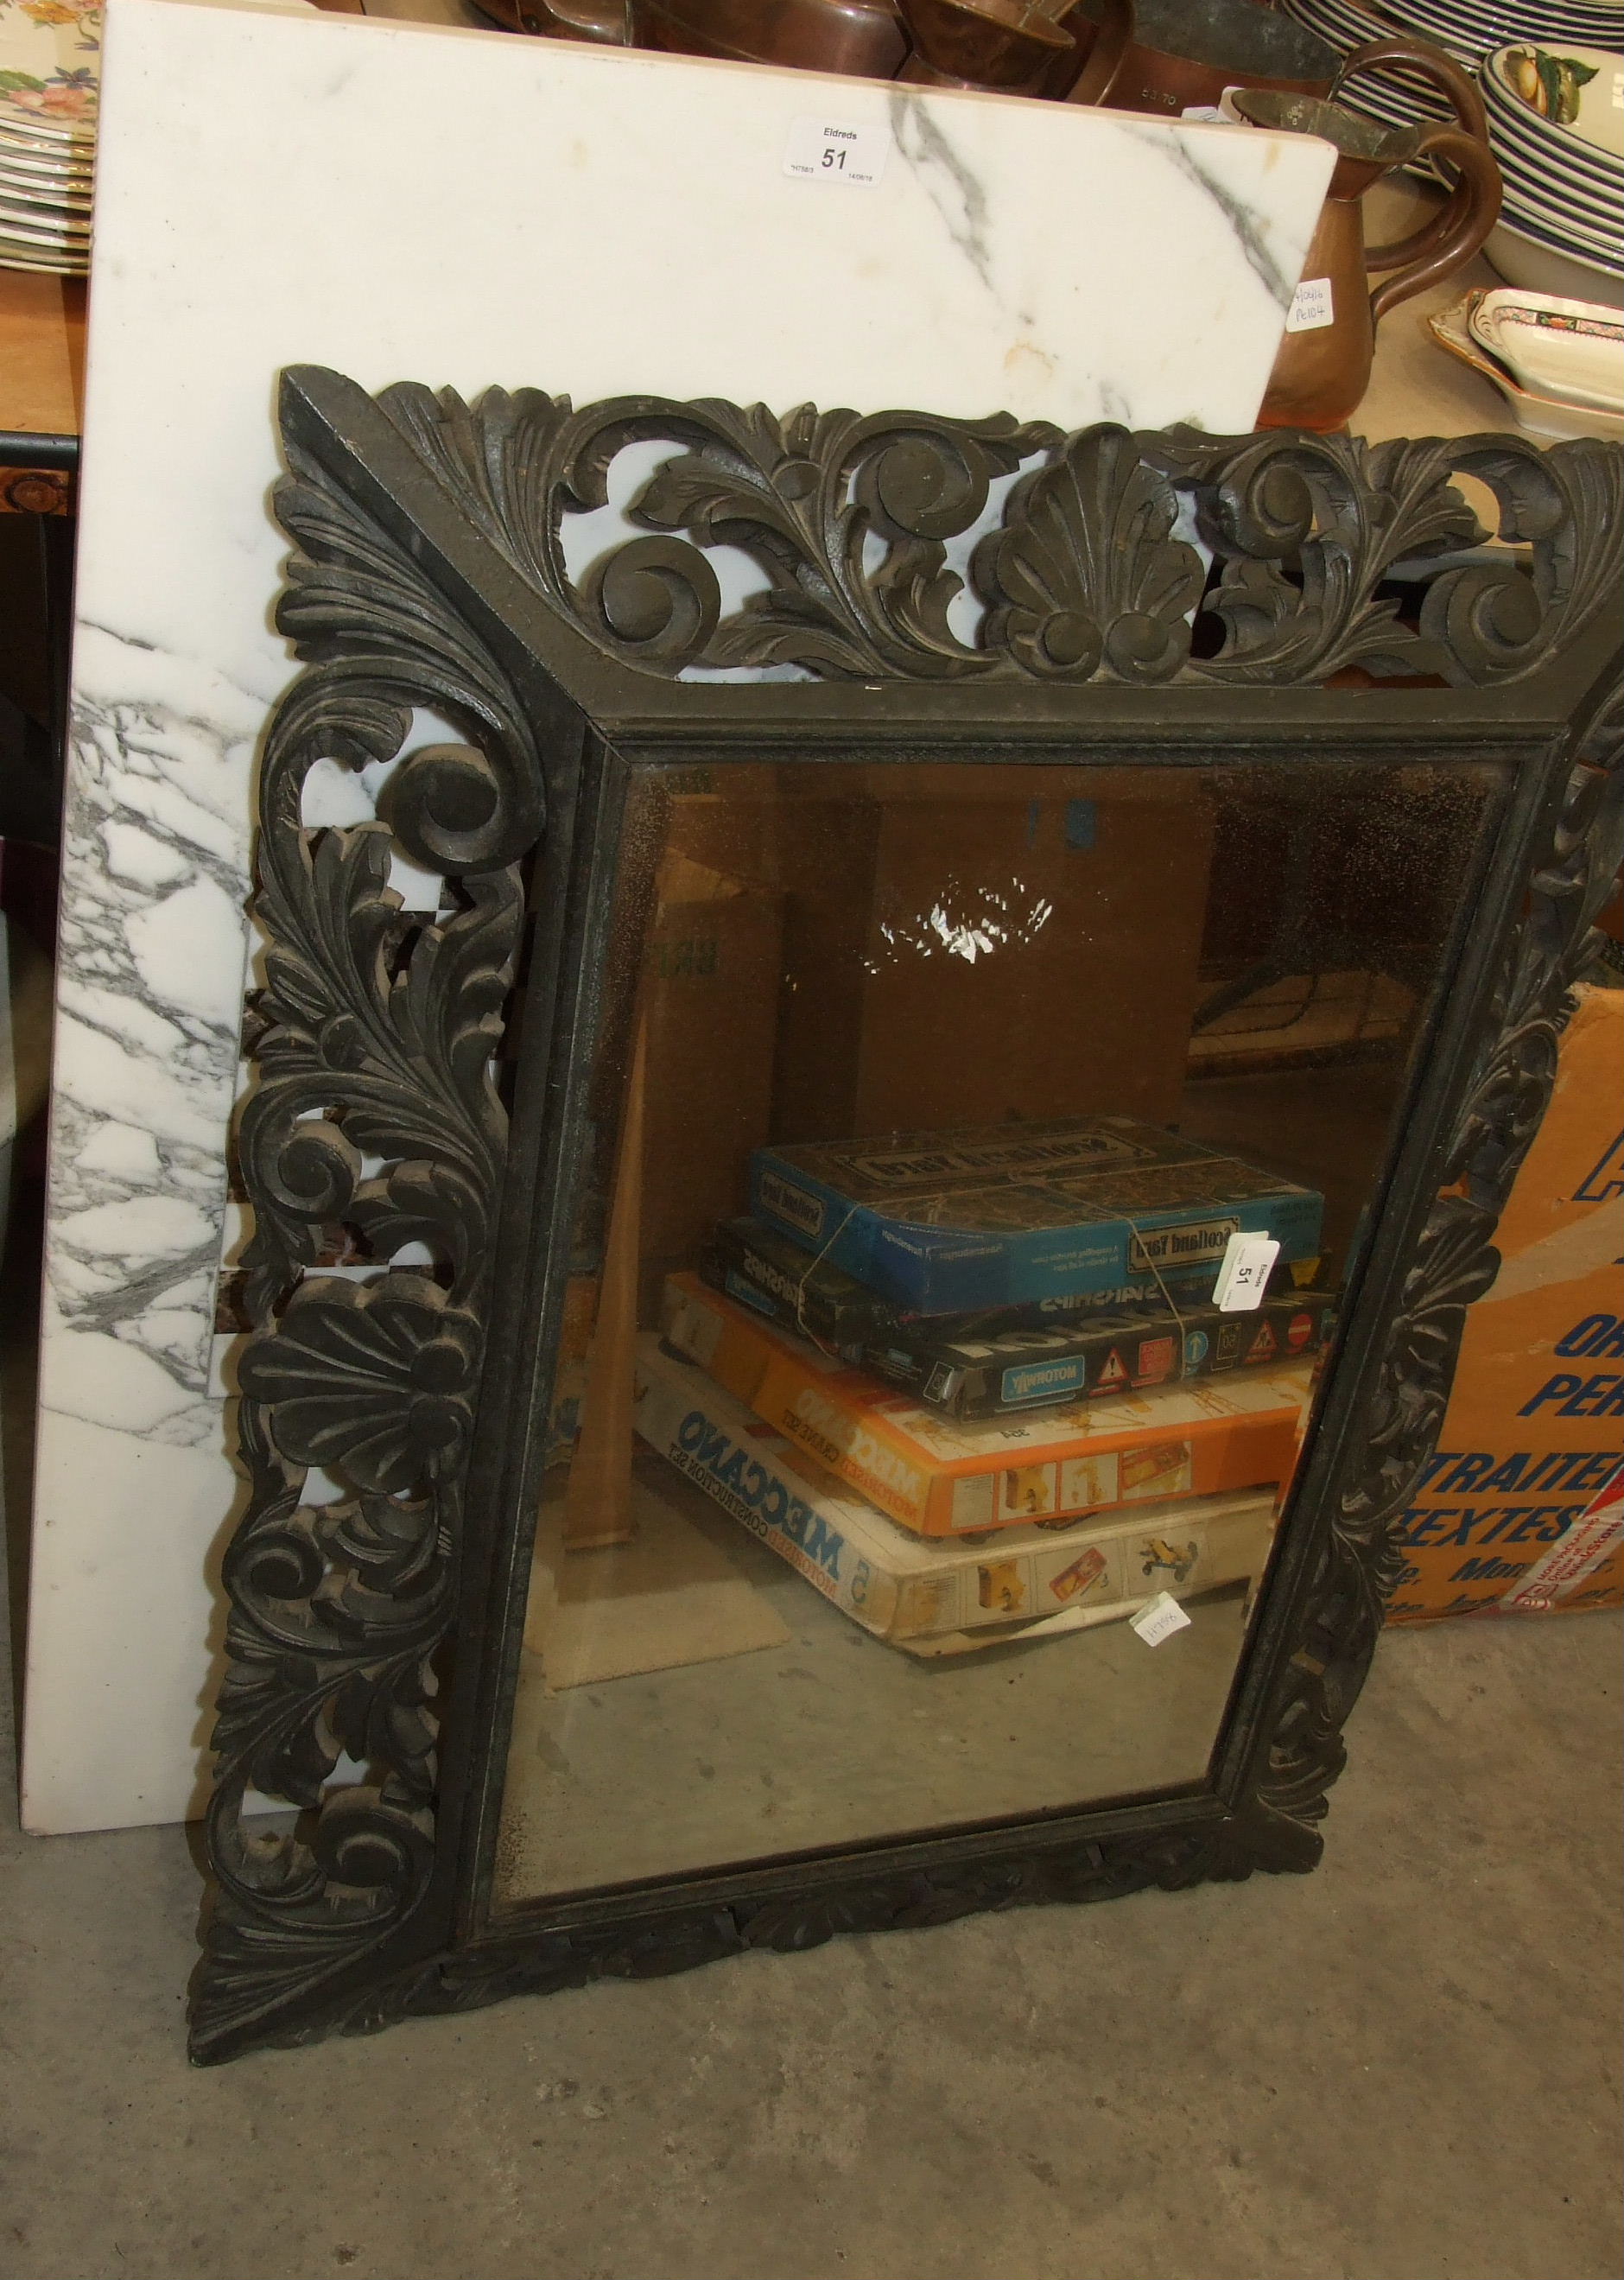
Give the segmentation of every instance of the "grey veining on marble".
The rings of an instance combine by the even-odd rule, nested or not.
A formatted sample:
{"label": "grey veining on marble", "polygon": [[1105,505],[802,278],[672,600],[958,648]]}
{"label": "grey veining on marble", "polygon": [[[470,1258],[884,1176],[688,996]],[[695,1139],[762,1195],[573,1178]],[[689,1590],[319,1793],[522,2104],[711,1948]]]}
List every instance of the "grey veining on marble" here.
{"label": "grey veining on marble", "polygon": [[77,640],[73,766],[65,818],[47,1302],[52,1318],[45,1351],[43,1406],[158,1442],[197,1445],[219,1438],[219,1406],[209,1388],[211,1348],[226,1184],[223,1137],[237,1081],[243,973],[249,773],[263,709],[218,674],[200,674],[148,646],[81,623]]}
{"label": "grey veining on marble", "polygon": [[[244,967],[251,772],[264,718],[296,668],[270,620],[286,544],[269,514],[275,374],[291,362],[327,363],[373,390],[406,378],[461,391],[535,384],[583,402],[626,392],[1036,419],[1246,426],[1256,411],[1331,160],[1306,138],[1127,121],[1104,113],[364,19],[183,0],[108,0],[80,531],[78,608],[24,1785],[29,1826],[73,1829],[178,1816],[195,1800],[217,1602],[211,1577],[235,1495],[213,1324]],[[786,138],[808,112],[853,120],[892,141],[878,181],[842,187],[786,175]],[[364,813],[368,787],[338,778],[308,787],[326,822]],[[575,556],[613,533],[572,532]]]}

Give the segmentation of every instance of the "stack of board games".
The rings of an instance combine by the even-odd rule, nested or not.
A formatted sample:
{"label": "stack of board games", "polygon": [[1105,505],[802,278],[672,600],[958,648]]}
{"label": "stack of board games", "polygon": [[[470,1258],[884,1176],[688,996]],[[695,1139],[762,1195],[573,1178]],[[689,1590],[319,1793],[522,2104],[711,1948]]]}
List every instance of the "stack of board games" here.
{"label": "stack of board games", "polygon": [[1174,1506],[1151,1504],[1058,1534],[1031,1523],[1000,1531],[991,1544],[918,1537],[897,1524],[652,1333],[639,1338],[633,1394],[637,1434],[859,1627],[914,1658],[939,1658],[1012,1640],[1040,1638],[1130,1616],[1162,1590],[1179,1598],[1259,1577],[1266,1563],[1274,1521],[1272,1490],[1220,1494]]}
{"label": "stack of board games", "polygon": [[1323,1343],[1334,1319],[1331,1293],[1297,1288],[1291,1268],[1277,1266],[1260,1306],[1244,1313],[1226,1313],[1202,1293],[1166,1296],[1154,1285],[1110,1293],[1110,1305],[1090,1298],[1058,1299],[944,1315],[913,1314],[876,1298],[842,1270],[802,1251],[781,1233],[743,1217],[723,1221],[700,1258],[700,1274],[708,1283],[759,1315],[953,1416],[976,1420],[1085,1397],[1107,1396],[1312,1357]]}
{"label": "stack of board games", "polygon": [[924,1537],[981,1537],[1035,1521],[1052,1528],[1151,1501],[1167,1503],[1227,1490],[1274,1486],[1289,1477],[1308,1392],[1307,1367],[1239,1373],[1229,1380],[1071,1403],[983,1421],[964,1421],[925,1406],[742,1308],[692,1274],[667,1278],[663,1325],[666,1342],[732,1396],[902,1526]]}
{"label": "stack of board games", "polygon": [[[1128,1612],[1157,1588],[1189,1593],[1257,1575],[1303,1430],[1312,1361],[1330,1329],[1332,1298],[1314,1289],[1323,1201],[1313,1190],[1130,1119],[1096,1117],[759,1150],[750,1163],[750,1215],[722,1222],[692,1272],[666,1278],[660,1339],[644,1342],[638,1366],[639,1432],[868,1629],[921,1652],[1039,1624],[1044,1631]],[[1213,1301],[1219,1267],[1235,1236],[1266,1237],[1278,1252],[1267,1288],[1249,1312],[1228,1313]],[[769,1462],[779,1488],[761,1493],[805,1518],[788,1530],[746,1492]],[[842,1598],[836,1540],[862,1568],[861,1606]]]}

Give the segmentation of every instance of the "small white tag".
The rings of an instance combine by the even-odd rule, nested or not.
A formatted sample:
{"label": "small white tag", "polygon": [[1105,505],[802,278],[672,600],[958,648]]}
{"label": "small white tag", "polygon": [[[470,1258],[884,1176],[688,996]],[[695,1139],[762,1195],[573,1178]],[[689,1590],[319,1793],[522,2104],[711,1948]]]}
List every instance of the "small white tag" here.
{"label": "small white tag", "polygon": [[807,115],[797,118],[791,126],[783,157],[783,173],[796,177],[865,187],[875,185],[884,172],[892,140],[888,127],[877,121],[864,124]]}
{"label": "small white tag", "polygon": [[1189,1627],[1191,1620],[1176,1600],[1165,1591],[1159,1592],[1130,1619],[1130,1626],[1147,1645],[1154,1647],[1183,1628]]}
{"label": "small white tag", "polygon": [[1285,332],[1293,333],[1328,327],[1334,322],[1333,281],[1328,277],[1303,280],[1297,287],[1285,324]]}
{"label": "small white tag", "polygon": [[667,1336],[671,1344],[702,1368],[709,1367],[715,1355],[723,1327],[721,1315],[708,1307],[681,1298],[673,1309]]}
{"label": "small white tag", "polygon": [[1252,1311],[1260,1305],[1281,1247],[1278,1241],[1265,1235],[1237,1232],[1229,1236],[1215,1282],[1212,1302],[1223,1312]]}
{"label": "small white tag", "polygon": [[1198,104],[1184,107],[1180,115],[1182,120],[1198,123],[1239,123],[1231,112],[1221,107],[1227,98],[1240,90],[1240,82],[1224,88],[1218,104]]}

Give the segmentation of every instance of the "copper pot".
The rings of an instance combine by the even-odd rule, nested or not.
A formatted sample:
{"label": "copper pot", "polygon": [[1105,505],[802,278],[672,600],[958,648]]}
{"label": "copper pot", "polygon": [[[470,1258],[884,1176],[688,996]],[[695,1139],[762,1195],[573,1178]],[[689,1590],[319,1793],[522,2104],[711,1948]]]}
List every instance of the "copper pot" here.
{"label": "copper pot", "polygon": [[1072,12],[1074,0],[897,0],[913,49],[897,76],[910,82],[1032,95],[1061,96],[1075,75],[1080,58],[1075,35],[1066,20]]}
{"label": "copper pot", "polygon": [[627,0],[475,0],[480,11],[510,30],[532,35],[599,44],[630,44]]}
{"label": "copper pot", "polygon": [[895,78],[907,54],[908,43],[891,0],[629,0],[630,44],[654,50],[875,79]]}
{"label": "copper pot", "polygon": [[[1461,75],[1468,101],[1456,104],[1462,125],[1389,129],[1335,103],[1263,90],[1244,90],[1232,98],[1235,111],[1253,126],[1310,135],[1332,143],[1339,154],[1303,271],[1304,280],[1321,287],[1312,326],[1284,334],[1258,424],[1328,432],[1343,427],[1365,394],[1372,368],[1376,323],[1390,308],[1453,273],[1480,249],[1499,217],[1501,175],[1485,134],[1469,131],[1477,93]],[[1364,244],[1361,199],[1381,175],[1424,157],[1440,158],[1459,175],[1451,198],[1431,222],[1399,243],[1367,250]],[[1374,290],[1369,289],[1367,272],[1387,273]]]}
{"label": "copper pot", "polygon": [[1343,59],[1335,49],[1293,20],[1251,0],[1076,0],[1067,20],[1086,50],[1085,61],[1066,97],[1072,103],[1175,117],[1192,108],[1216,108],[1227,89],[1240,84],[1326,96]]}

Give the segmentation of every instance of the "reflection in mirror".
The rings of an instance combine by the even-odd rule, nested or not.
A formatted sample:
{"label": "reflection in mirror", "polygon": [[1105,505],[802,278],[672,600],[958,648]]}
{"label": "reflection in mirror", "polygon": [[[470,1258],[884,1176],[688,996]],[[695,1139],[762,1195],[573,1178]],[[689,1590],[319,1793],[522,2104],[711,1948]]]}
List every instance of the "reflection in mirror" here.
{"label": "reflection in mirror", "polygon": [[1473,766],[1066,768],[983,765],[757,766],[638,775],[625,831],[504,1805],[498,1901],[527,1899],[1052,1810],[1200,1781],[1217,1738],[1362,1218],[1379,1185],[1489,786]]}

